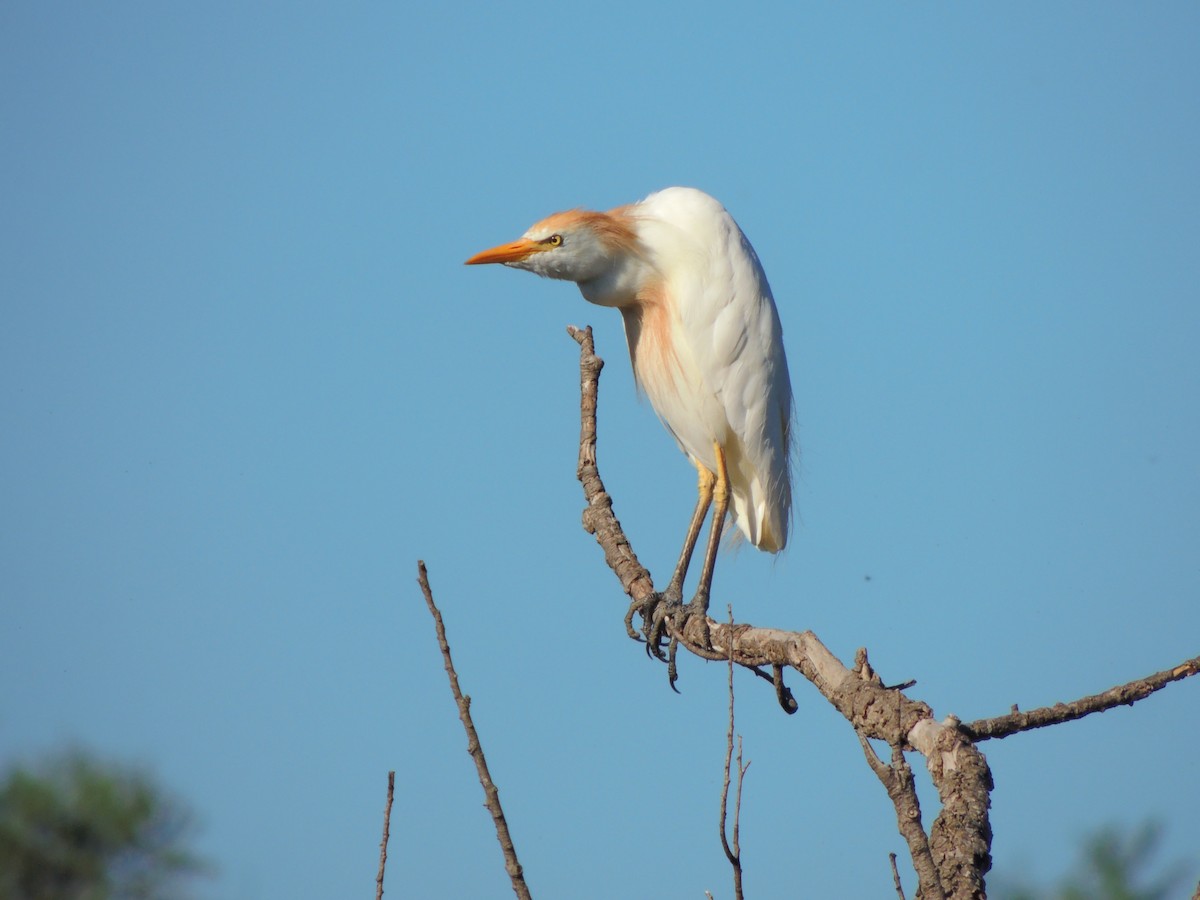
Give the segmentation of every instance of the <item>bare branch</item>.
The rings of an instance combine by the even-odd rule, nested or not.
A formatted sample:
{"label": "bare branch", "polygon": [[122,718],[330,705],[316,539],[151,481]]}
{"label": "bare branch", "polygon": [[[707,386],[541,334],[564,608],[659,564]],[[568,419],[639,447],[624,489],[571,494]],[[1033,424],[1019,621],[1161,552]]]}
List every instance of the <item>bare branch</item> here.
{"label": "bare branch", "polygon": [[[600,479],[597,465],[596,442],[597,433],[596,418],[599,376],[604,363],[595,353],[591,327],[580,330],[572,326],[567,331],[581,346],[580,368],[582,392],[580,449],[576,476],[583,485],[588,504],[583,514],[583,528],[594,536],[604,550],[607,563],[620,580],[624,590],[634,601],[645,602],[654,592],[650,573],[640,563],[612,510],[612,502]],[[636,636],[627,617],[627,629],[632,637]]]}
{"label": "bare branch", "polygon": [[387,856],[387,847],[389,839],[390,823],[390,815],[393,802],[395,775],[395,771],[389,771],[382,840],[380,846],[380,861],[376,880],[377,884],[376,900],[381,900],[384,892],[384,878]]}
{"label": "bare branch", "polygon": [[992,834],[988,812],[993,781],[984,755],[957,730],[957,721],[949,716],[937,733],[933,747],[926,754],[928,768],[943,807],[930,829],[930,846],[948,897],[981,900],[986,896],[984,878],[992,863],[990,852]]}
{"label": "bare branch", "polygon": [[518,860],[499,798],[499,792],[490,775],[481,744],[470,714],[470,697],[462,694],[452,659],[441,614],[434,602],[424,561],[418,561],[419,582],[428,607],[435,622],[437,637],[452,690],[468,739],[468,751],[476,765],[479,779],[485,794],[485,804],[492,816],[514,892],[522,900],[530,900],[531,896],[523,876],[523,870]]}
{"label": "bare branch", "polygon": [[912,771],[900,750],[893,746],[891,766],[884,763],[860,732],[858,737],[868,764],[885,788],[895,808],[899,833],[906,841],[918,878],[917,897],[923,900],[943,900],[947,896],[922,823],[920,807]]}
{"label": "bare branch", "polygon": [[[742,900],[743,896],[739,833],[740,813],[742,790],[745,769],[742,764],[742,743],[739,735],[737,755],[738,779],[734,818],[732,847],[727,837],[727,805],[731,776],[734,736],[734,689],[733,680],[734,662],[731,654],[728,661],[728,679],[729,713],[727,737],[727,749],[724,767],[724,777],[720,807],[720,833],[721,843],[725,854],[732,867],[735,896],[736,900]],[[732,606],[728,606],[729,622],[733,623]]]}
{"label": "bare branch", "polygon": [[[987,791],[991,789],[991,778],[981,754],[956,731],[957,721],[936,722],[928,705],[908,699],[900,690],[887,690],[877,678],[865,678],[843,665],[812,632],[793,632],[689,618],[682,634],[671,634],[688,650],[706,659],[728,659],[747,667],[794,668],[802,674],[843,714],[862,738],[882,739],[894,748],[914,748],[926,756],[944,805],[956,792],[966,792],[970,801],[955,805],[957,829],[942,829],[939,843],[930,848],[943,881],[955,885],[949,896],[956,898],[982,896],[982,876],[990,865]],[[567,329],[580,346],[581,400],[581,441],[578,472],[587,503],[582,522],[604,550],[607,562],[634,603],[626,620],[627,631],[636,638],[631,622],[633,608],[653,615],[654,592],[651,574],[639,563],[612,509],[612,502],[599,475],[596,451],[596,416],[599,372],[604,364],[595,354],[591,329]],[[965,881],[958,877],[964,866],[975,866]],[[964,810],[969,816],[964,822],[957,815]]]}
{"label": "bare branch", "polygon": [[1069,703],[1062,703],[1025,712],[1016,711],[997,717],[979,720],[960,726],[961,732],[973,741],[1004,737],[1017,733],[1073,720],[1122,705],[1131,705],[1173,682],[1196,675],[1200,670],[1200,657],[1194,657],[1171,668]]}
{"label": "bare branch", "polygon": [[901,882],[897,866],[897,857],[895,853],[888,854],[893,877],[895,890],[900,900],[906,900],[905,894]]}
{"label": "bare branch", "polygon": [[772,673],[768,674],[760,668],[755,666],[742,666],[747,670],[759,678],[771,683],[774,689],[777,701],[784,712],[790,715],[794,714],[798,709],[798,704],[789,688],[783,681],[783,670],[781,666],[772,666]]}
{"label": "bare branch", "polygon": [[[849,721],[862,741],[880,739],[893,748],[893,766],[871,767],[890,790],[906,791],[903,782],[912,778],[902,751],[913,749],[924,756],[942,805],[926,839],[919,839],[897,809],[902,834],[913,833],[915,848],[914,863],[924,884],[935,885],[925,854],[931,856],[942,894],[954,900],[984,897],[984,875],[990,868],[991,829],[988,812],[993,784],[987,761],[972,741],[1069,720],[1119,704],[1135,702],[1168,683],[1200,671],[1200,659],[1190,660],[1173,669],[1068,706],[1013,714],[964,726],[953,716],[937,722],[929,705],[906,697],[903,691],[915,683],[909,680],[889,689],[868,665],[864,651],[854,669],[847,668],[811,631],[797,632],[704,620],[693,615],[677,630],[667,617],[668,636],[702,659],[732,660],[764,677],[759,667],[771,666],[784,710],[795,701],[780,688],[782,668],[797,669]],[[639,638],[631,622],[635,611],[646,621],[655,621],[664,615],[649,572],[640,564],[614,513],[612,501],[600,478],[596,455],[596,415],[599,373],[604,363],[595,354],[591,329],[567,329],[580,346],[581,398],[581,437],[578,473],[587,505],[583,515],[584,528],[595,537],[624,590],[633,601],[625,622],[630,637]],[[918,890],[920,900],[937,895],[921,886]]]}
{"label": "bare branch", "polygon": [[798,710],[798,704],[791,691],[783,681],[783,668],[778,665],[772,665],[772,682],[775,689],[777,701],[785,713],[792,715]]}
{"label": "bare branch", "polygon": [[738,734],[738,749],[736,761],[738,776],[735,800],[733,831],[733,848],[738,857],[739,863],[737,890],[738,900],[742,897],[741,885],[740,846],[740,816],[744,779],[750,764],[749,760],[743,764],[743,745],[742,736]]}

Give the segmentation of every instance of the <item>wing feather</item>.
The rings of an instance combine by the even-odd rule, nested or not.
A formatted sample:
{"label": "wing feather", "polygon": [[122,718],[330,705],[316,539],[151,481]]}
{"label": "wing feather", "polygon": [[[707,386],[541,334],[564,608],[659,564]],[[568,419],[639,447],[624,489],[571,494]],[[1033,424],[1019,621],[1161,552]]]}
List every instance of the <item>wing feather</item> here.
{"label": "wing feather", "polygon": [[651,243],[659,257],[654,261],[664,278],[664,297],[681,338],[675,341],[676,372],[670,389],[648,391],[652,404],[685,451],[711,469],[716,465],[711,443],[721,443],[729,465],[735,523],[754,545],[776,552],[786,544],[791,509],[789,440],[792,397],[780,322],[767,279],[755,252],[729,213],[714,199],[695,189],[671,188],[648,197],[637,209],[642,228],[653,231]]}

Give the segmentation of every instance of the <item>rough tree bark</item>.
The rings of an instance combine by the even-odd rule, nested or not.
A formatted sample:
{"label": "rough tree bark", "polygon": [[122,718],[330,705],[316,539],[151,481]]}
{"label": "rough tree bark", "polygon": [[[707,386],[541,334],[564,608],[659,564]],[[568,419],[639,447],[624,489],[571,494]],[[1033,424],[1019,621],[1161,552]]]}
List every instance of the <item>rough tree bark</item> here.
{"label": "rough tree bark", "polygon": [[[918,879],[917,897],[926,900],[986,898],[985,876],[990,868],[991,829],[988,814],[993,780],[986,760],[976,743],[1062,722],[1124,704],[1132,704],[1170,683],[1200,672],[1200,656],[1151,676],[1072,703],[963,724],[952,716],[938,722],[930,706],[903,693],[907,685],[887,687],[871,668],[865,650],[859,650],[853,669],[840,662],[811,631],[797,632],[692,618],[678,634],[668,620],[668,633],[686,649],[705,659],[731,660],[774,683],[783,710],[793,713],[795,705],[781,679],[785,668],[799,672],[845,717],[860,739],[868,763],[894,803],[899,831],[907,843]],[[596,450],[596,414],[599,376],[604,362],[595,354],[591,329],[567,329],[580,346],[581,426],[578,473],[586,501],[582,524],[604,550],[605,559],[632,601],[626,619],[627,631],[637,639],[631,620],[635,612],[644,620],[661,620],[665,612],[655,593],[652,577],[637,557],[613,511],[613,503],[599,475]],[[941,808],[927,832],[923,826],[919,802],[905,752],[922,754],[939,796]],[[892,750],[890,762],[880,760],[868,740],[884,741]]]}

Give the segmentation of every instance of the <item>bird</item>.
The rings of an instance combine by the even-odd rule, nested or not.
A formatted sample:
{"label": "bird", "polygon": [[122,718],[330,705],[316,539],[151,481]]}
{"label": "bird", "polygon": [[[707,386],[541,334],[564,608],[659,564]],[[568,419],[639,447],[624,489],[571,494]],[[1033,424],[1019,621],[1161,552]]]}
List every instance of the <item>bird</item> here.
{"label": "bird", "polygon": [[779,314],[763,268],[753,247],[722,203],[695,187],[668,187],[635,202],[602,212],[577,208],[555,213],[532,225],[519,239],[484,250],[466,259],[466,265],[500,264],[550,278],[575,282],[586,301],[620,311],[636,383],[698,473],[698,498],[671,581],[660,596],[671,606],[683,609],[682,592],[693,553],[711,506],[713,514],[702,570],[686,614],[707,615],[717,554],[727,515],[749,544],[774,554],[786,546],[792,513],[793,397]]}

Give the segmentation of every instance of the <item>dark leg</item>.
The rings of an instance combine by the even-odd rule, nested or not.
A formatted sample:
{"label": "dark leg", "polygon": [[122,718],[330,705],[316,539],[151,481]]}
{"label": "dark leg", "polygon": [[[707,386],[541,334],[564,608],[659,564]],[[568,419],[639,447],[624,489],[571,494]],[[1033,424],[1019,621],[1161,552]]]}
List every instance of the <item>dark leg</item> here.
{"label": "dark leg", "polygon": [[643,634],[646,640],[647,652],[664,659],[659,648],[666,631],[666,618],[682,606],[682,591],[693,552],[712,500],[716,476],[702,464],[693,459],[698,472],[698,499],[674,573],[665,591],[653,595],[648,604],[631,606],[626,618],[627,628],[631,628],[631,620],[635,611],[641,614],[643,621]]}
{"label": "dark leg", "polygon": [[672,632],[667,655],[669,683],[673,690],[678,677],[676,662],[678,641],[693,616],[698,617],[703,627],[704,636],[701,643],[708,644],[707,612],[714,569],[724,522],[728,510],[729,496],[728,476],[725,453],[722,447],[714,442],[715,455],[717,466],[713,488],[713,518],[703,566],[696,592],[690,605],[671,615]]}
{"label": "dark leg", "polygon": [[694,460],[698,473],[698,501],[691,520],[682,550],[673,575],[663,596],[669,603],[682,601],[682,590],[693,552],[713,497],[717,476],[700,463]]}

